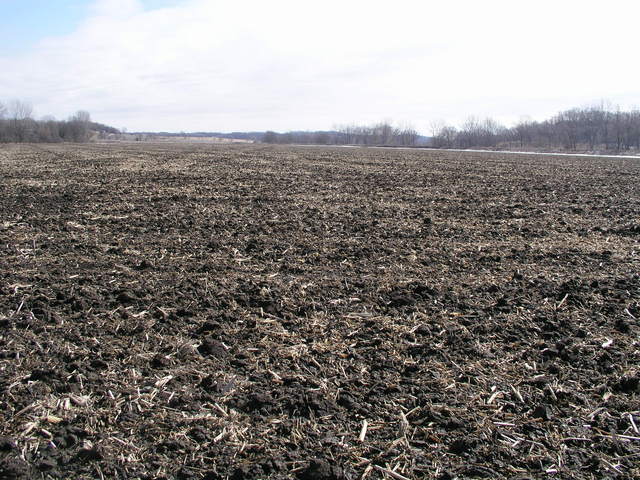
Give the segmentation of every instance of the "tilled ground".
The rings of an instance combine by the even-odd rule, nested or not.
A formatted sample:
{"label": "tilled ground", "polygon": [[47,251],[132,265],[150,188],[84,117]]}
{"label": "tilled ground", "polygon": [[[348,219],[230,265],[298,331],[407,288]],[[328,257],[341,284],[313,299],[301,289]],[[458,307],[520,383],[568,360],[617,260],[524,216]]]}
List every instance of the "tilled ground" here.
{"label": "tilled ground", "polygon": [[399,150],[119,144],[110,146],[0,146],[0,478],[91,478],[190,479],[297,478],[305,480],[380,478],[639,478],[640,470],[639,324],[640,312],[640,161]]}

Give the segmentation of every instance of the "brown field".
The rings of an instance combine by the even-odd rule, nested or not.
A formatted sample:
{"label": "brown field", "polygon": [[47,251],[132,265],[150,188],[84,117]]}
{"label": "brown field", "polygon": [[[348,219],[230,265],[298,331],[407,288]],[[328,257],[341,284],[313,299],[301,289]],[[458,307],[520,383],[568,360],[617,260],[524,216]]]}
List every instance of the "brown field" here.
{"label": "brown field", "polygon": [[326,480],[391,478],[640,478],[640,275],[640,160],[401,150],[147,144],[0,146],[0,478],[279,479]]}

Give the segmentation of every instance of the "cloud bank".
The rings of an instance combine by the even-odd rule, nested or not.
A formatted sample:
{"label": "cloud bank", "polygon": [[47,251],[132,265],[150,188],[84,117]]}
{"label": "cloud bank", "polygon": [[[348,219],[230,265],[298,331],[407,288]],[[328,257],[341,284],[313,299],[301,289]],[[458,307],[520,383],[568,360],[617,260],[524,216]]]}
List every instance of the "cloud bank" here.
{"label": "cloud bank", "polygon": [[17,98],[30,100],[41,114],[50,113],[62,118],[79,109],[88,109],[96,120],[133,130],[274,130],[331,128],[334,123],[371,122],[384,118],[410,122],[426,134],[432,120],[440,118],[459,123],[468,115],[489,115],[508,123],[526,114],[541,118],[562,109],[607,98],[626,107],[640,104],[640,65],[637,61],[637,20],[640,9],[635,2],[611,1],[606,5],[572,1],[515,2],[511,1],[327,1],[315,4],[297,1],[183,1],[169,7],[147,10],[138,0],[100,0],[93,3],[86,18],[76,31],[64,36],[44,38],[25,55],[0,57],[0,99]]}

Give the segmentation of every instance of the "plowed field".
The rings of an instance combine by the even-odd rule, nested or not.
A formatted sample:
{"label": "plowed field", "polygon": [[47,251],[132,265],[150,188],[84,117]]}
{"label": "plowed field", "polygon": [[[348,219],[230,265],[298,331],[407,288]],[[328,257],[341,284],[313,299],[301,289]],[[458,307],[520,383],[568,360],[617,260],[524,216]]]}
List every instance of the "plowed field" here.
{"label": "plowed field", "polygon": [[331,480],[390,478],[640,478],[640,161],[413,150],[147,144],[0,146],[0,478],[278,479]]}

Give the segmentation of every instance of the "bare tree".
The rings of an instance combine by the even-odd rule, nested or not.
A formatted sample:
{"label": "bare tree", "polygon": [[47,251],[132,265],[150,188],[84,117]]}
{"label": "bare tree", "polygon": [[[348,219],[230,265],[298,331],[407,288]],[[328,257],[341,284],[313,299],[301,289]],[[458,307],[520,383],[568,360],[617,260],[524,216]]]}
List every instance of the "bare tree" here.
{"label": "bare tree", "polygon": [[513,137],[515,137],[519,143],[519,145],[522,149],[526,145],[532,143],[532,127],[533,121],[528,117],[523,117],[517,125],[513,129]]}
{"label": "bare tree", "polygon": [[434,147],[439,148],[452,148],[457,145],[458,132],[455,127],[450,126],[446,125],[442,120],[437,124],[433,124],[432,139],[431,143]]}
{"label": "bare tree", "polygon": [[23,120],[30,119],[33,113],[33,109],[32,105],[28,102],[18,100],[14,100],[9,103],[10,118],[17,120]]}
{"label": "bare tree", "polygon": [[629,144],[638,150],[640,150],[640,110],[637,109],[630,112],[630,129],[629,135],[630,139]]}
{"label": "bare tree", "polygon": [[90,126],[91,120],[89,112],[82,110],[70,117],[67,123],[67,139],[74,142],[84,142],[88,141],[91,133],[90,130]]}
{"label": "bare tree", "polygon": [[410,124],[405,124],[398,127],[395,134],[397,139],[398,144],[402,146],[415,146],[417,142],[419,135],[416,129]]}
{"label": "bare tree", "polygon": [[7,112],[6,108],[2,102],[0,102],[0,142],[6,142],[10,140],[7,138],[8,134],[7,123],[5,119]]}
{"label": "bare tree", "polygon": [[479,118],[475,116],[469,116],[465,122],[463,123],[457,136],[457,142],[461,148],[470,148],[476,146],[481,146],[481,133],[482,131],[481,122]]}
{"label": "bare tree", "polygon": [[359,125],[340,125],[334,127],[335,131],[333,143],[342,144],[369,145],[393,145],[397,146],[406,145],[415,145],[419,136],[416,130],[408,124],[395,127],[389,119],[369,126]]}
{"label": "bare tree", "polygon": [[273,144],[278,143],[278,134],[272,131],[268,131],[264,134],[262,142],[267,143]]}
{"label": "bare tree", "polygon": [[329,133],[327,132],[315,132],[313,135],[313,143],[320,145],[327,145],[331,143],[331,139]]}
{"label": "bare tree", "polygon": [[430,124],[430,133],[432,137],[436,137],[446,125],[445,121],[441,119],[436,119],[438,120],[432,120]]}
{"label": "bare tree", "polygon": [[32,140],[32,134],[35,127],[35,123],[32,118],[33,108],[30,103],[17,100],[12,100],[9,104],[8,110],[9,112],[9,124],[8,133],[9,141],[22,142]]}
{"label": "bare tree", "polygon": [[61,132],[61,122],[56,121],[55,117],[48,115],[44,115],[37,123],[37,141],[52,143],[62,141]]}

